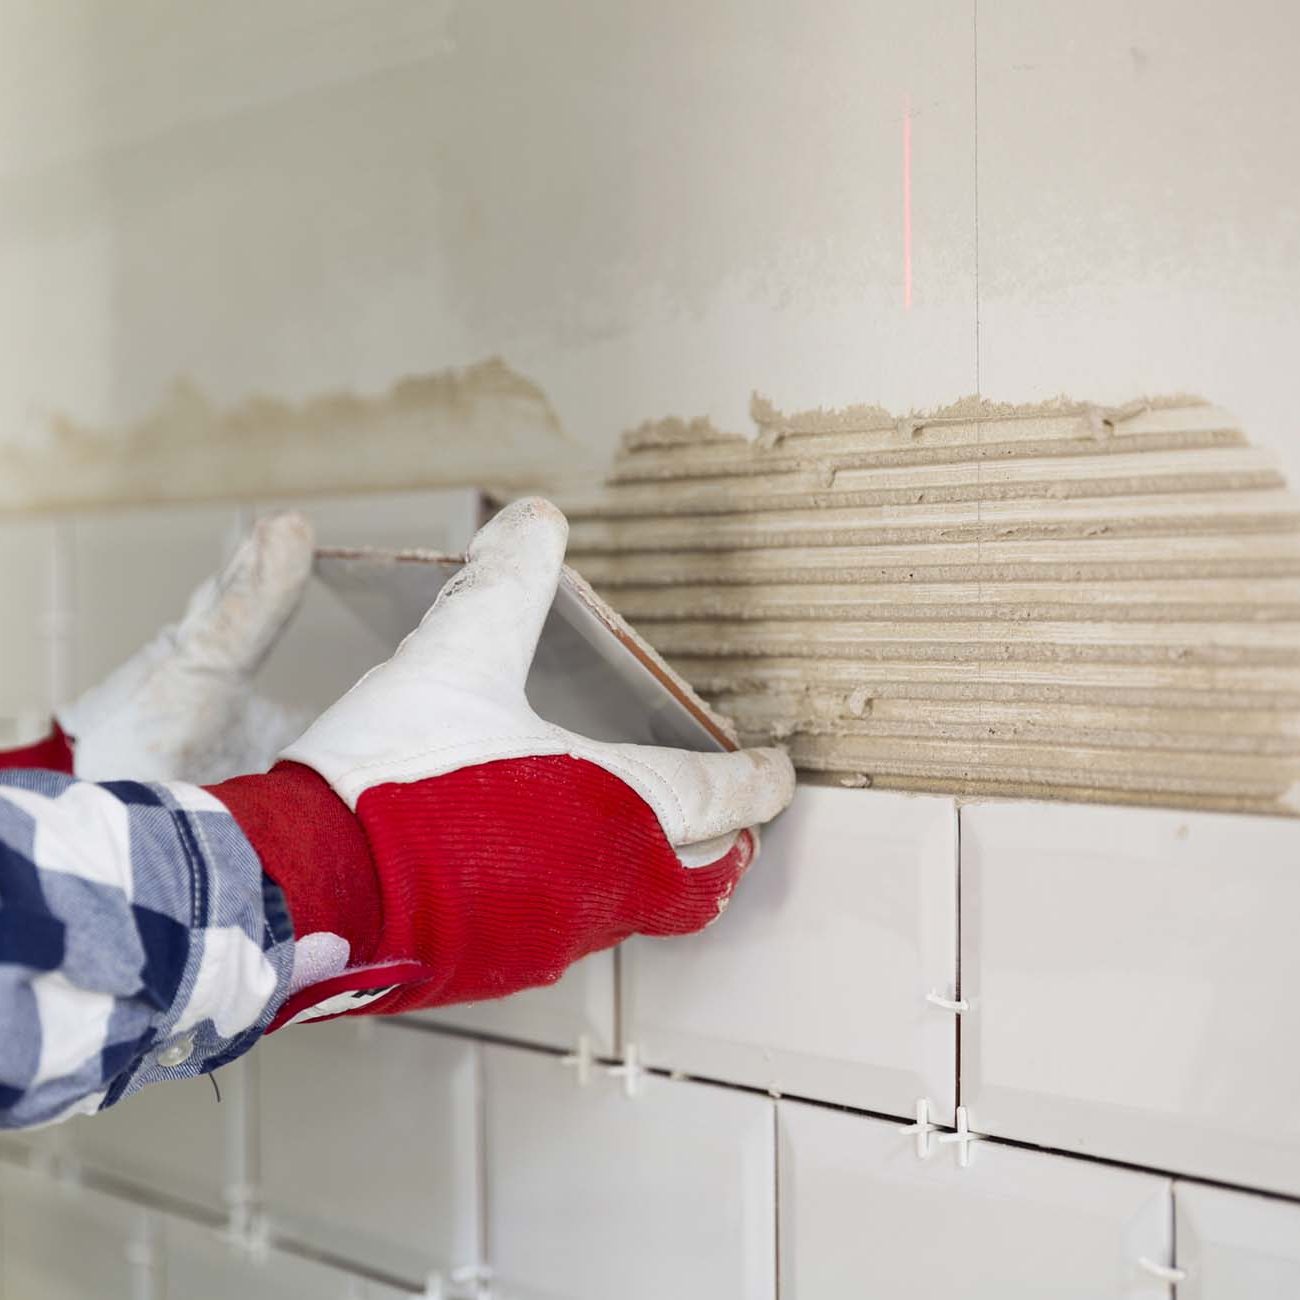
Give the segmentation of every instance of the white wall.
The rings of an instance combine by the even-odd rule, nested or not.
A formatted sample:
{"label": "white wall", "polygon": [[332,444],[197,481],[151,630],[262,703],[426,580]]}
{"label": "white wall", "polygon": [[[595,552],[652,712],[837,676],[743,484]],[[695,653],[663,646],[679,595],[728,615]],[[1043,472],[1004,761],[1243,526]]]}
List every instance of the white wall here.
{"label": "white wall", "polygon": [[[830,0],[809,4],[391,3],[362,11],[341,2],[184,7],[31,1],[7,8],[0,98],[0,444],[44,439],[57,415],[98,430],[142,418],[183,378],[223,405],[260,393],[296,401],[323,392],[383,393],[394,379],[496,356],[539,383],[569,436],[606,451],[622,429],[652,416],[708,414],[721,426],[747,429],[751,389],[787,410],[873,400],[895,409],[932,406],[977,390],[1002,401],[1064,393],[1108,402],[1182,389],[1233,407],[1251,434],[1300,462],[1290,418],[1289,359],[1300,345],[1300,120],[1291,74],[1300,46],[1300,18],[1275,0],[1077,4],[1004,0],[995,4]],[[910,113],[913,301],[903,307],[903,115]]]}

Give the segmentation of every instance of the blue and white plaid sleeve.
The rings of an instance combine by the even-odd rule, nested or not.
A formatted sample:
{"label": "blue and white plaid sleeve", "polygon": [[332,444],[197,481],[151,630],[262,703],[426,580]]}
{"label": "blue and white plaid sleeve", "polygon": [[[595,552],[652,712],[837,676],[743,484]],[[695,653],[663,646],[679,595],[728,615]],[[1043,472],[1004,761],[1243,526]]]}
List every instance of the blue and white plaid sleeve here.
{"label": "blue and white plaid sleeve", "polygon": [[183,784],[91,783],[46,771],[0,772],[0,1128],[29,1127],[101,1109],[153,1082],[208,1073],[247,1051],[259,1039],[287,995],[293,962],[292,930],[282,893],[265,875],[253,849],[224,805],[200,788]]}

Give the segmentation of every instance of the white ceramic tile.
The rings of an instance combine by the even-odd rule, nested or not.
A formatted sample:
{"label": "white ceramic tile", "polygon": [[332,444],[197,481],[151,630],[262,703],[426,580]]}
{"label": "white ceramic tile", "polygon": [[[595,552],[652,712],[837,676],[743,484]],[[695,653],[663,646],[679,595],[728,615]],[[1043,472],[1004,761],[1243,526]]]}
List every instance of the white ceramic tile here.
{"label": "white ceramic tile", "polygon": [[1177,1264],[1188,1276],[1178,1285],[1178,1300],[1292,1300],[1300,1294],[1300,1205],[1180,1181],[1175,1186]]}
{"label": "white ceramic tile", "polygon": [[616,978],[614,953],[595,953],[572,966],[556,984],[544,988],[532,989],[501,999],[439,1008],[416,1014],[413,1018],[466,1030],[553,1047],[575,1048],[584,1034],[596,1055],[611,1055],[615,1049]]}
{"label": "white ceramic tile", "polygon": [[784,1101],[778,1104],[781,1294],[794,1300],[839,1300],[852,1296],[887,1297],[891,1300],[1043,1300],[1168,1300],[1169,1286],[1142,1268],[1143,1258],[1160,1267],[1170,1265],[1170,1185],[1167,1180],[1072,1159],[981,1143],[972,1144],[969,1167],[960,1168],[954,1146],[934,1146],[926,1159],[918,1157],[915,1138],[889,1122]]}
{"label": "white ceramic tile", "polygon": [[51,697],[50,652],[55,526],[51,521],[0,521],[0,609],[4,610],[3,643],[0,647],[0,717],[16,722],[20,717],[48,714],[55,701]]}
{"label": "white ceramic tile", "polygon": [[246,1074],[252,1064],[241,1059],[215,1074],[221,1093],[220,1104],[208,1076],[155,1085],[103,1112],[67,1121],[61,1128],[60,1153],[88,1167],[162,1195],[223,1212],[228,1185],[245,1180],[240,1168],[249,1101]]}
{"label": "white ceramic tile", "polygon": [[478,1263],[480,1238],[478,1048],[464,1041],[382,1023],[341,1020],[318,1025],[290,1026],[260,1044],[260,1145],[265,1206],[274,1228],[345,1257],[411,1277]]}
{"label": "white ceramic tile", "polygon": [[62,1123],[35,1128],[0,1131],[0,1159],[48,1171],[58,1167],[68,1159],[69,1141],[72,1127],[70,1123]]}
{"label": "white ceramic tile", "polygon": [[0,1136],[0,1159],[19,1161],[23,1159],[29,1144],[29,1140],[26,1135],[18,1131],[1,1131]]}
{"label": "white ceramic tile", "polygon": [[133,1300],[158,1294],[147,1289],[127,1254],[131,1245],[144,1240],[155,1217],[130,1204],[74,1185],[55,1183],[37,1174],[0,1167],[0,1300]]}
{"label": "white ceramic tile", "polygon": [[663,1300],[771,1300],[775,1293],[773,1103],[748,1093],[655,1077],[644,1078],[637,1096],[625,1097],[620,1082],[601,1073],[583,1088],[556,1057],[521,1049],[484,1047],[488,1207],[488,1254],[500,1300]]}
{"label": "white ceramic tile", "polygon": [[218,1231],[175,1220],[168,1220],[162,1235],[161,1255],[167,1300],[316,1300],[393,1300],[404,1293],[319,1262],[274,1249],[259,1258],[237,1249]]}
{"label": "white ceramic tile", "polygon": [[73,520],[73,560],[76,607],[75,642],[75,686],[79,690],[95,684],[152,638],[164,626],[181,618],[192,589],[219,568],[237,519],[233,506],[181,506],[145,508],[81,514]]}
{"label": "white ceramic tile", "polygon": [[[305,720],[332,704],[370,668],[387,658],[396,647],[361,625],[356,616],[322,584],[312,582],[297,615],[259,673],[258,689],[280,702],[304,711]],[[417,548],[453,552],[465,549],[478,520],[480,494],[467,490],[363,494],[352,497],[327,497],[285,501],[276,505],[303,511],[315,524],[318,546]]]}
{"label": "white ceramic tile", "polygon": [[1300,227],[1295,196],[1300,188],[1300,98],[1295,95],[1294,70],[1300,41],[1293,7],[1270,0],[1206,0],[1190,6],[1177,0],[1106,0],[1077,6],[1006,0],[979,8],[979,261],[981,391],[990,399],[1023,401],[1065,394],[1109,403],[1157,393],[1195,392],[1231,409],[1253,436],[1277,448],[1300,478],[1300,439],[1296,435],[1292,360],[1300,346]]}
{"label": "white ceramic tile", "polygon": [[991,804],[966,806],[961,811],[963,981],[971,1009],[962,1019],[962,1097],[978,1130],[1252,1186],[1300,1192],[1300,1044],[1292,1030],[1300,963],[1293,919],[1300,911],[1300,822],[1239,816],[1042,804]]}
{"label": "white ceramic tile", "polygon": [[[275,503],[276,508],[291,508],[307,515],[314,523],[319,546],[412,548],[454,552],[462,550],[477,527],[482,508],[482,493],[474,489],[458,489],[361,493],[345,496],[319,496],[288,499]],[[258,506],[259,514],[267,508]]]}
{"label": "white ceramic tile", "polygon": [[954,1106],[956,1030],[953,1014],[926,1003],[927,992],[953,997],[956,978],[956,810],[951,799],[820,787],[801,787],[790,810],[764,833],[761,855],[719,922],[700,935],[670,940],[633,940],[623,951],[624,1033],[651,1064],[890,1113],[911,1114],[918,1098],[929,1098],[936,1115],[951,1120]]}

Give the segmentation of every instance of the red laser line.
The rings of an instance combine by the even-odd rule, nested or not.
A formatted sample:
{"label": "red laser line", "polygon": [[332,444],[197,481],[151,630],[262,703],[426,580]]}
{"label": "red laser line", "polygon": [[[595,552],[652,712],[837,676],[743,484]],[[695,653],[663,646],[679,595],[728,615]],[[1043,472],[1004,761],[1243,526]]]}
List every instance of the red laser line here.
{"label": "red laser line", "polygon": [[912,219],[911,186],[911,134],[910,95],[905,94],[903,101],[902,134],[903,270],[903,308],[910,311],[912,304]]}

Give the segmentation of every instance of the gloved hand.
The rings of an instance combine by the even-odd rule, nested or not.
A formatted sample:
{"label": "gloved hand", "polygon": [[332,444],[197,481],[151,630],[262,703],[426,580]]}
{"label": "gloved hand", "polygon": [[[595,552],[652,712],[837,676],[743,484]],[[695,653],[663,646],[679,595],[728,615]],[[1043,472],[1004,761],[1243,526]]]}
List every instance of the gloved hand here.
{"label": "gloved hand", "polygon": [[0,755],[0,767],[30,766],[70,772],[92,780],[120,779],[210,781],[237,772],[264,770],[287,741],[299,732],[306,721],[252,694],[249,681],[296,609],[311,569],[314,535],[307,519],[287,512],[259,520],[221,573],[197,587],[179,624],[169,626],[105,680],[58,713],[54,733],[39,744]]}
{"label": "gloved hand", "polygon": [[372,670],[288,749],[272,773],[218,784],[211,791],[232,811],[286,897],[297,940],[292,995],[275,1023],[365,1009],[384,1013],[499,996],[556,980],[573,961],[636,934],[663,935],[694,932],[719,916],[756,851],[753,827],[782,811],[795,789],[792,765],[780,748],[707,754],[589,740],[539,719],[525,697],[525,679],[561,573],[568,525],[556,507],[534,498],[506,508],[473,539],[467,563],[388,662]]}

